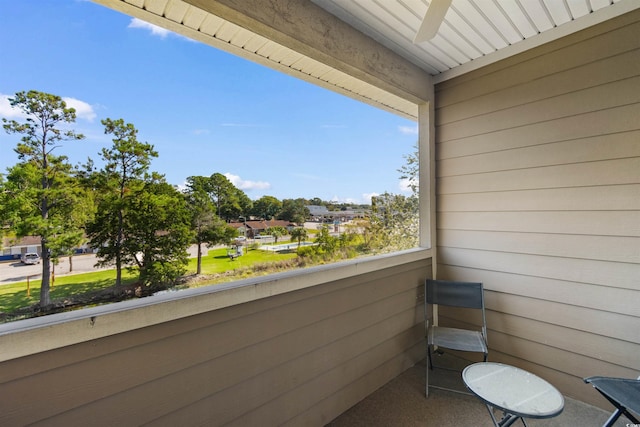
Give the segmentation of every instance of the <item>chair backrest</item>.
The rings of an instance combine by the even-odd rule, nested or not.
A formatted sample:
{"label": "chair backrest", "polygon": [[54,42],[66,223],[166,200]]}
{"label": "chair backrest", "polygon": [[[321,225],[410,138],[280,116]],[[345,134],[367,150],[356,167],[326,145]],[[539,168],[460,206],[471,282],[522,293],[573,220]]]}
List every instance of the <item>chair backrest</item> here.
{"label": "chair backrest", "polygon": [[483,287],[482,283],[476,282],[459,282],[427,279],[425,295],[427,304],[433,304],[469,308],[482,309],[484,312],[484,302]]}

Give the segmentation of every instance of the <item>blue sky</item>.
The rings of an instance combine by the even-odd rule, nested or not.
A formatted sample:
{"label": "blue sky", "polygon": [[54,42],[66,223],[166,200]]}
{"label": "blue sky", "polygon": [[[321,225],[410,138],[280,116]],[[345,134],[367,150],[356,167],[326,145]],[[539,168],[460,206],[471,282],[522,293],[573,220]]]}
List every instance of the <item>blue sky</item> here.
{"label": "blue sky", "polygon": [[[73,128],[87,136],[85,140],[66,143],[54,153],[67,155],[75,165],[90,157],[99,165],[99,151],[112,144],[100,121],[106,118],[122,118],[139,129],[139,140],[153,144],[159,155],[150,168],[165,175],[168,182],[180,186],[190,174],[208,176],[216,172],[224,174],[253,200],[267,194],[281,199],[304,197],[358,203],[369,203],[371,194],[406,192],[397,171],[404,163],[403,156],[411,153],[417,139],[416,123],[177,35],[159,29],[91,2],[79,0],[0,0],[0,117],[20,119],[10,108],[7,98],[19,91],[37,90],[59,95],[77,110],[78,118]],[[0,173],[17,162],[13,149],[20,138],[0,130]]]}

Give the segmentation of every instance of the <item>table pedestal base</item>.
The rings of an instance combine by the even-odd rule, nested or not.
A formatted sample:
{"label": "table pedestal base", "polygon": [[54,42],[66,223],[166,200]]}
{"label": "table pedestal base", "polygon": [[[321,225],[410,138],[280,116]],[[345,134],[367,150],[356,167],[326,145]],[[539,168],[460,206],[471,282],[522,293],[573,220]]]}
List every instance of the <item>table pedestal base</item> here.
{"label": "table pedestal base", "polygon": [[513,425],[516,421],[521,420],[524,426],[528,427],[525,419],[519,416],[510,413],[504,412],[502,418],[499,420],[496,419],[493,408],[487,404],[486,405],[495,427],[508,427]]}

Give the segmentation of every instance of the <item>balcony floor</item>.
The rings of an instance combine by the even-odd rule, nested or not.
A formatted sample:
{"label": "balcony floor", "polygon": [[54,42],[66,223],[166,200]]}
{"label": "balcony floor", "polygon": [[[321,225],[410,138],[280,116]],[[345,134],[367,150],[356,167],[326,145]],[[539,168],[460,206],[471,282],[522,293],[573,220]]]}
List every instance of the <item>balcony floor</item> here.
{"label": "balcony floor", "polygon": [[[429,398],[425,400],[424,391],[425,378],[424,380],[425,364],[421,362],[394,379],[331,422],[327,427],[349,427],[436,426],[440,427],[481,426],[493,426],[486,407],[476,397],[437,389],[430,389]],[[565,397],[565,407],[562,413],[555,418],[542,420],[527,419],[527,425],[531,427],[602,426],[613,411],[607,412],[593,406]],[[432,384],[437,383],[444,385],[443,381],[454,381],[459,373],[448,374],[445,370],[444,376],[430,379]],[[623,415],[614,426],[625,427],[629,421]],[[519,422],[513,425],[523,426]],[[443,372],[441,369],[433,372]]]}

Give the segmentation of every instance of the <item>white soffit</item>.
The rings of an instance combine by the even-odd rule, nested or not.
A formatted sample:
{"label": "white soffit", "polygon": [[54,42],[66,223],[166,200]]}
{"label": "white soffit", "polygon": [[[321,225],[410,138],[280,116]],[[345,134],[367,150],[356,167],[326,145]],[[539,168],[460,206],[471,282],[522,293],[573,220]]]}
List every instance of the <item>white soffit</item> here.
{"label": "white soffit", "polygon": [[274,42],[180,0],[93,0],[95,2],[201,42],[315,84],[413,120],[417,120],[418,108],[416,104],[379,88]]}
{"label": "white soffit", "polygon": [[[424,70],[433,77],[433,82],[437,83],[487,65],[639,8],[640,0],[453,0],[436,35],[430,41],[414,44],[413,39],[429,6],[429,0],[309,0]],[[180,0],[92,0],[98,3],[215,47],[411,119],[417,119],[418,108],[415,104],[229,22]]]}
{"label": "white soffit", "polygon": [[430,40],[415,45],[413,41],[431,0],[311,0],[316,4],[423,69],[433,76],[436,83],[473,70],[631,11],[640,7],[640,0],[453,0],[436,35]]}

